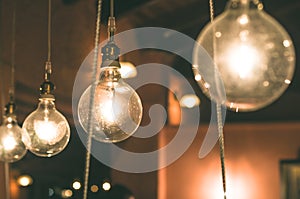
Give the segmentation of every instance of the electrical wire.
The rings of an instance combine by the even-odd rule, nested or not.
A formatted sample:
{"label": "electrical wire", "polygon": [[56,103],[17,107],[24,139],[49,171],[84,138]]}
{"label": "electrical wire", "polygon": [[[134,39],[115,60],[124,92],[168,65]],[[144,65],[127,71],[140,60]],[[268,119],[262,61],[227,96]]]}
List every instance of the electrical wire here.
{"label": "electrical wire", "polygon": [[51,7],[52,3],[51,0],[48,0],[48,41],[47,39],[48,43],[48,50],[47,61],[50,62],[51,60],[51,25],[52,15],[51,10],[52,12],[52,5]]}
{"label": "electrical wire", "polygon": [[47,60],[45,66],[45,75],[44,77],[45,81],[50,81],[50,77],[52,72],[51,55],[52,46],[51,45],[51,36],[52,28],[51,30],[52,18],[52,1],[50,0],[48,0],[48,25],[47,42],[48,46],[47,53]]}
{"label": "electrical wire", "polygon": [[9,89],[9,93],[10,101],[14,102],[15,86],[15,46],[16,28],[16,1],[14,1],[13,4],[13,8],[12,25],[12,36],[11,53],[11,84]]}
{"label": "electrical wire", "polygon": [[96,26],[95,39],[94,43],[95,47],[94,52],[93,66],[92,81],[90,93],[90,98],[88,116],[88,122],[87,131],[88,129],[87,147],[86,156],[85,169],[84,184],[83,199],[87,199],[88,187],[89,176],[90,170],[90,153],[92,145],[93,124],[93,119],[92,115],[93,111],[93,106],[95,99],[94,100],[95,91],[97,84],[96,80],[97,72],[98,61],[99,47],[100,30],[101,18],[102,0],[98,0],[97,15]]}
{"label": "electrical wire", "polygon": [[[11,80],[9,90],[9,94],[10,102],[14,102],[15,88],[15,47],[16,27],[16,0],[14,0],[13,3],[12,23],[12,34],[11,53]],[[9,163],[5,162],[4,164],[5,186],[6,199],[10,199],[10,167]],[[3,106],[1,106],[1,108],[4,107],[4,99],[3,94],[4,90],[2,86],[2,100]]]}
{"label": "electrical wire", "polygon": [[[222,104],[221,106],[220,102],[216,102],[217,122],[218,131],[219,139],[218,138],[219,144],[219,148],[221,165],[222,179],[222,184],[224,196],[224,199],[226,199],[226,179],[225,158],[224,135],[222,117]],[[212,24],[214,21],[214,4],[213,0],[209,0],[210,20]],[[212,35],[213,37],[213,60],[215,60],[216,52],[216,43],[214,35]],[[217,73],[217,67],[215,63],[215,76]],[[215,30],[213,30],[213,34],[215,34]]]}
{"label": "electrical wire", "polygon": [[114,17],[114,0],[110,0],[110,17]]}

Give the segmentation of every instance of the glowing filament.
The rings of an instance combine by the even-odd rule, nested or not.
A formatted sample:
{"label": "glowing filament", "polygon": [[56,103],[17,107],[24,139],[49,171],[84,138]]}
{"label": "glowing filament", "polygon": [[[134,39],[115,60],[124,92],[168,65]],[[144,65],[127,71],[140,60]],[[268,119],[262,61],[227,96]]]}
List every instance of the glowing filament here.
{"label": "glowing filament", "polygon": [[248,77],[251,77],[260,57],[257,51],[252,47],[248,45],[242,45],[231,48],[228,58],[229,66],[238,74],[241,79],[244,79]]}
{"label": "glowing filament", "polygon": [[40,120],[34,122],[34,128],[38,137],[42,140],[50,144],[54,144],[61,140],[63,136],[60,132],[60,128],[63,128],[63,125],[58,124],[54,123],[56,122],[48,121],[48,119],[46,119],[42,121]]}
{"label": "glowing filament", "polygon": [[14,137],[8,135],[8,136],[3,139],[3,146],[5,150],[10,151],[8,150],[13,150],[17,144],[16,139],[15,141]]}

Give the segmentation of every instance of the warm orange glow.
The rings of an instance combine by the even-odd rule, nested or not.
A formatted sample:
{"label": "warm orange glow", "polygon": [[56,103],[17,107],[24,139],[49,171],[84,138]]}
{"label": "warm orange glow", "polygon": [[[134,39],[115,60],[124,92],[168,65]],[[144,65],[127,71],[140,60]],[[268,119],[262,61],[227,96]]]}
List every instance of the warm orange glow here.
{"label": "warm orange glow", "polygon": [[26,175],[21,175],[17,180],[19,185],[25,187],[26,187],[32,184],[33,180],[31,177],[32,176]]}
{"label": "warm orange glow", "polygon": [[[226,197],[232,199],[252,199],[254,195],[252,194],[257,192],[257,185],[254,179],[254,173],[248,163],[242,161],[237,164],[234,164],[236,168],[233,169],[232,164],[228,164],[226,171]],[[205,184],[201,190],[201,195],[205,198],[216,199],[220,199],[224,198],[224,194],[222,184],[222,179],[220,169],[218,173],[215,168],[209,170],[203,178],[202,183],[204,180]]]}
{"label": "warm orange glow", "polygon": [[98,192],[99,188],[97,185],[92,185],[90,189],[93,193],[94,193]]}
{"label": "warm orange glow", "polygon": [[63,189],[65,190],[62,190],[61,194],[62,198],[69,198],[73,196],[73,194],[72,190],[68,189]]}
{"label": "warm orange glow", "polygon": [[16,181],[17,180],[15,180],[11,178],[10,181],[10,191],[11,199],[16,199],[20,198],[20,190]]}
{"label": "warm orange glow", "polygon": [[176,98],[175,100],[174,94],[171,92],[169,92],[168,101],[168,122],[170,125],[177,126],[180,124],[181,120],[181,109],[180,104]]}

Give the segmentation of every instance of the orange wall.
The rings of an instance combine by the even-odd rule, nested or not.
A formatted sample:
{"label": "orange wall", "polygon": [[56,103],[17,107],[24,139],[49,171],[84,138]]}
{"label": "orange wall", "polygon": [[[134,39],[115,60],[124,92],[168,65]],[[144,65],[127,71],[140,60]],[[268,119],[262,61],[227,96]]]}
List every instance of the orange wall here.
{"label": "orange wall", "polygon": [[[300,123],[270,123],[266,124],[225,124],[225,147],[227,183],[227,199],[280,199],[280,178],[279,161],[283,159],[296,159],[300,146]],[[210,154],[203,159],[199,159],[197,155],[207,129],[207,126],[201,126],[196,138],[190,148],[173,164],[158,172],[158,199],[218,199],[222,199],[221,175],[218,148],[217,145]],[[171,139],[176,132],[175,128],[165,128],[160,135],[160,144],[163,145]]]}
{"label": "orange wall", "polygon": [[5,174],[4,174],[5,172],[4,167],[4,163],[1,163],[0,161],[0,198],[2,198],[0,199],[5,198]]}

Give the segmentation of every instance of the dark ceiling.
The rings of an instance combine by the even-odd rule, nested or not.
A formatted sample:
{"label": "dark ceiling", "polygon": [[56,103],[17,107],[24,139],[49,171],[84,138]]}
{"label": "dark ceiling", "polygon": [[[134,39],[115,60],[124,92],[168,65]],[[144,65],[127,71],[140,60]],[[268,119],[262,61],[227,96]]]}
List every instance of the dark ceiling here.
{"label": "dark ceiling", "polygon": [[[56,94],[57,107],[67,118],[73,125],[72,108],[72,93],[75,76],[83,60],[93,48],[93,44],[96,4],[95,0],[54,0],[53,5],[53,47],[52,52],[53,72],[53,80],[57,87]],[[19,122],[22,123],[26,115],[36,108],[38,94],[38,88],[43,78],[43,68],[47,53],[47,0],[23,0],[17,2],[16,61],[16,98]],[[179,31],[195,39],[205,24],[209,21],[208,0],[115,0],[116,13],[117,17],[118,31],[126,30],[131,28],[151,26],[169,28]],[[73,126],[71,142],[66,150],[59,155],[50,159],[38,158],[29,153],[24,159],[12,166],[24,172],[33,173],[37,176],[49,176],[53,170],[61,177],[58,181],[64,181],[62,179],[81,178],[83,174],[85,150],[78,137]],[[299,121],[300,117],[300,69],[298,61],[296,69],[293,81],[289,88],[276,102],[261,110],[249,113],[237,113],[227,112],[227,122],[256,122]],[[300,0],[264,0],[265,10],[278,20],[287,29],[294,41],[298,60],[300,59],[298,51],[300,44]],[[9,83],[9,66],[10,60],[12,1],[8,0],[0,0],[1,10],[0,36],[1,46],[1,86],[6,90]],[[193,79],[190,65],[179,59],[173,58],[173,66],[190,80],[201,99],[201,120],[205,123],[209,122],[210,112],[210,102],[200,91]],[[165,100],[157,99],[158,96],[154,87],[151,91],[139,90],[142,96],[143,103],[148,106],[157,102],[165,103]],[[146,63],[154,58],[150,55],[140,58],[130,56],[126,57],[136,64]],[[102,21],[106,21],[108,14],[108,0],[103,0],[103,6]],[[216,1],[215,9],[218,15],[224,8],[226,0]],[[109,175],[109,170],[96,162],[92,165],[103,171],[99,176]],[[69,166],[69,162],[76,162],[76,167]],[[7,99],[1,92],[2,98]]]}
{"label": "dark ceiling", "polygon": [[[93,47],[94,26],[95,20],[96,1],[66,0],[53,2],[53,54],[52,59],[54,70],[54,83],[58,86],[56,91],[58,107],[72,120],[71,98],[73,82],[77,71],[83,60]],[[37,103],[34,96],[38,96],[38,87],[42,80],[42,72],[46,56],[47,3],[41,1],[37,2],[28,0],[18,2],[17,9],[17,20],[16,55],[17,71],[16,77],[18,112],[21,122]],[[151,26],[169,28],[179,31],[195,39],[203,27],[209,20],[208,0],[188,0],[184,1],[164,0],[132,0],[128,1],[116,0],[115,5],[119,32],[133,28]],[[300,117],[300,113],[295,106],[299,99],[299,82],[300,70],[297,66],[292,83],[285,94],[277,101],[264,109],[251,113],[228,114],[228,122],[253,121],[296,120]],[[298,35],[300,31],[299,12],[300,3],[296,0],[280,1],[264,0],[265,9],[287,29],[294,41],[297,50],[300,43]],[[9,71],[11,31],[11,19],[12,5],[10,1],[2,0],[2,27],[1,31],[2,47],[2,59],[5,75]],[[172,66],[192,80],[192,73],[190,65],[175,58]],[[207,97],[203,97],[195,82],[195,88],[203,101],[202,108],[203,121],[208,122],[210,113],[205,110],[208,102]],[[102,21],[106,24],[109,6],[107,1],[103,1]],[[216,15],[223,11],[226,1],[215,2]],[[128,56],[132,62],[146,63],[150,56],[143,60]],[[8,88],[9,76],[4,76],[4,88]],[[102,39],[106,34],[105,28],[102,28]],[[147,97],[143,100],[147,103]],[[299,54],[296,50],[298,59]]]}

